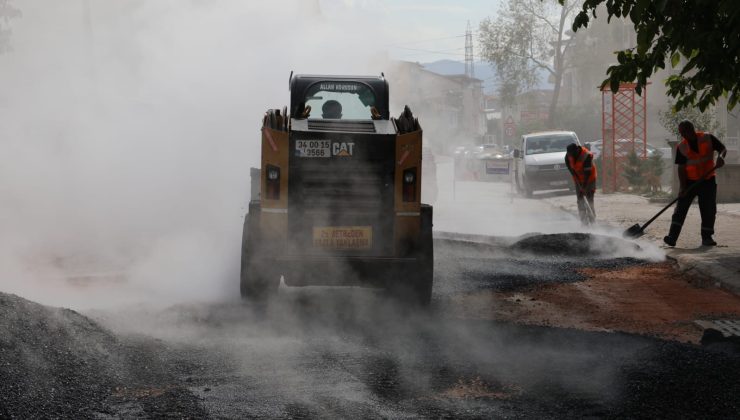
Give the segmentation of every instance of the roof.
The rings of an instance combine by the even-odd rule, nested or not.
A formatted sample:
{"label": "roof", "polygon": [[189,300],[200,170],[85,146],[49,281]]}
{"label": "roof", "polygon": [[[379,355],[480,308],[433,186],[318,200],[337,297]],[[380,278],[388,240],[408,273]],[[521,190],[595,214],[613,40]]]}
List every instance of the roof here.
{"label": "roof", "polygon": [[556,130],[552,130],[550,131],[546,131],[536,132],[524,134],[524,137],[534,137],[539,136],[564,134],[571,135],[569,134],[575,135],[575,131]]}

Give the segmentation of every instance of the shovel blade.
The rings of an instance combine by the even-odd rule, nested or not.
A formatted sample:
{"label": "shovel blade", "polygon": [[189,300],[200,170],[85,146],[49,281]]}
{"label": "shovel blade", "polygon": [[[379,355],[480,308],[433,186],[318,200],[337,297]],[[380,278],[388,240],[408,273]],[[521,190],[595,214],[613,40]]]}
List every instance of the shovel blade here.
{"label": "shovel blade", "polygon": [[626,230],[623,234],[624,237],[629,238],[637,238],[641,237],[644,233],[643,229],[639,224],[635,224]]}

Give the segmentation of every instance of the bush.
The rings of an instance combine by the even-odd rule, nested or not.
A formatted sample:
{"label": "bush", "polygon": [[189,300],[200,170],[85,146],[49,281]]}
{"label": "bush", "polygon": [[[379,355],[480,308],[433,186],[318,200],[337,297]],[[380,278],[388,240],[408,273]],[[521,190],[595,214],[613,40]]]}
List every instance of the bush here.
{"label": "bush", "polygon": [[662,190],[661,181],[661,177],[664,171],[662,157],[660,153],[656,153],[647,159],[640,159],[633,149],[627,156],[627,161],[624,163],[622,175],[628,183],[630,190],[639,193],[647,193],[656,194]]}
{"label": "bush", "polygon": [[627,157],[627,161],[624,163],[622,175],[627,181],[629,186],[634,190],[641,191],[645,184],[645,168],[644,161],[639,158],[634,150],[631,150]]}

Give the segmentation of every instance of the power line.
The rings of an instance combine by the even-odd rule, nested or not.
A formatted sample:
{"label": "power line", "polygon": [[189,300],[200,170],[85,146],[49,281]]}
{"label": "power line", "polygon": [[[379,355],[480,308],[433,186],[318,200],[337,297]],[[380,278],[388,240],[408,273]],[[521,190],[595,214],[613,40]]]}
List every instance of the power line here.
{"label": "power line", "polygon": [[[424,53],[445,55],[456,56],[460,56],[464,57],[466,55],[464,52],[456,53],[451,51],[460,51],[466,48],[458,48],[447,50],[433,50],[421,49],[402,47],[395,47],[395,48],[404,50]],[[484,58],[478,55],[477,55],[472,56],[479,59]]]}
{"label": "power line", "polygon": [[388,47],[392,47],[402,45],[409,45],[430,42],[454,39],[458,38],[462,38],[466,36],[465,34],[459,34],[461,35],[448,36],[450,37],[435,38],[420,40],[419,40],[397,43],[386,45]]}

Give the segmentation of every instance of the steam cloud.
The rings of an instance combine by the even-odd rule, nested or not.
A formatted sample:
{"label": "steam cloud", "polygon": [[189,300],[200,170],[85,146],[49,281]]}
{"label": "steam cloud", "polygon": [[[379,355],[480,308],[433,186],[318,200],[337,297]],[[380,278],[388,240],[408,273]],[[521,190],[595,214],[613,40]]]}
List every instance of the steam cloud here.
{"label": "steam cloud", "polygon": [[[67,2],[13,2],[24,14],[13,22],[12,52],[0,57],[0,191],[3,197],[0,209],[0,289],[42,302],[84,307],[125,300],[126,292],[116,288],[120,276],[137,289],[130,294],[176,302],[180,299],[234,297],[238,275],[241,225],[249,197],[249,166],[259,166],[259,123],[266,108],[287,106],[289,72],[378,74],[385,66],[374,46],[378,40],[358,33],[353,19],[327,20],[316,2],[284,1],[268,4],[237,1],[150,1],[100,2],[82,0]],[[63,288],[63,279],[80,272],[111,279],[111,290],[97,290],[97,296]]]}

